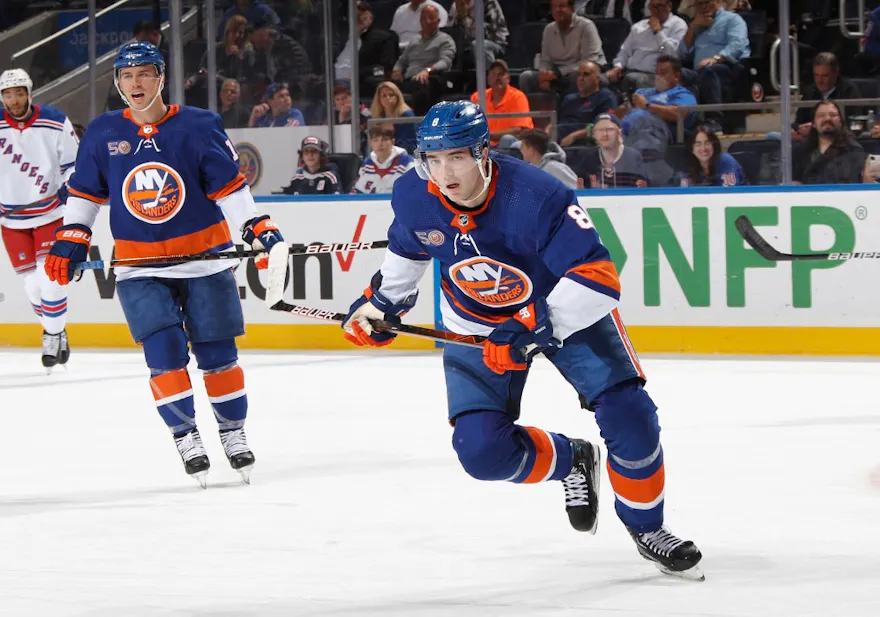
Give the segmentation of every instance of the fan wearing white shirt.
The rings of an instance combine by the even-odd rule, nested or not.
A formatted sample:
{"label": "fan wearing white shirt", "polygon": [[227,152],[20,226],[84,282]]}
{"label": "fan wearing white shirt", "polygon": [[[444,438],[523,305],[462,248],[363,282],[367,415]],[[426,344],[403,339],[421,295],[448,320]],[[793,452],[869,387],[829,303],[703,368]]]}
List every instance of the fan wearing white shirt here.
{"label": "fan wearing white shirt", "polygon": [[398,34],[401,50],[409,44],[420,39],[422,27],[420,22],[421,12],[425,6],[434,6],[438,11],[440,19],[439,27],[445,27],[448,23],[448,14],[445,8],[433,0],[411,0],[396,9],[392,22],[391,29]]}

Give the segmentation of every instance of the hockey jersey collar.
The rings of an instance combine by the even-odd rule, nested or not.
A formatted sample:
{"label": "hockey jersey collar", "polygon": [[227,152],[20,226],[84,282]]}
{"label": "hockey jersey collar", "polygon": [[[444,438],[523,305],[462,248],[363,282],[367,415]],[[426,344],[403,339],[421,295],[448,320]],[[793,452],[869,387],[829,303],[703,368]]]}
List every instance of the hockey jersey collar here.
{"label": "hockey jersey collar", "polygon": [[498,178],[498,163],[492,165],[492,179],[489,186],[486,198],[482,205],[478,208],[474,210],[457,208],[455,204],[450,202],[435,183],[428,179],[428,191],[437,198],[445,208],[454,214],[450,225],[458,229],[462,234],[466,234],[471,230],[477,227],[475,220],[476,216],[482,214],[488,207],[494,195]]}
{"label": "hockey jersey collar", "polygon": [[33,111],[31,115],[27,120],[22,121],[14,119],[4,108],[3,113],[4,121],[12,128],[22,131],[30,127],[38,119],[40,110],[39,105],[32,105]]}
{"label": "hockey jersey collar", "polygon": [[169,105],[166,113],[158,122],[145,124],[140,124],[132,117],[130,108],[126,108],[123,112],[123,117],[139,127],[138,134],[140,137],[149,140],[160,132],[157,127],[171,118],[179,112],[179,105]]}

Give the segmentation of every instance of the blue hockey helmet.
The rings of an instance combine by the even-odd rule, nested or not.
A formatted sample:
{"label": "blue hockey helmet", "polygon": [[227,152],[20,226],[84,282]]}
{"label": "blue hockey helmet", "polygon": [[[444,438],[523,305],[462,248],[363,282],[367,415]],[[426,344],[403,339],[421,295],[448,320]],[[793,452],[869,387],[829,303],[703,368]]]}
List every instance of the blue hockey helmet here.
{"label": "blue hockey helmet", "polygon": [[463,148],[469,148],[474,159],[479,162],[488,150],[490,134],[487,119],[482,109],[476,104],[467,100],[446,101],[435,104],[424,117],[417,130],[416,168],[420,178],[429,179],[425,158],[426,153]]}
{"label": "blue hockey helmet", "polygon": [[131,67],[148,66],[155,66],[160,83],[156,94],[147,106],[148,109],[156,100],[164,87],[165,71],[165,62],[163,57],[156,46],[149,42],[135,41],[123,45],[119,50],[113,64],[114,74],[114,84],[121,98],[127,105],[132,106],[126,98],[119,85],[119,74],[122,69]]}

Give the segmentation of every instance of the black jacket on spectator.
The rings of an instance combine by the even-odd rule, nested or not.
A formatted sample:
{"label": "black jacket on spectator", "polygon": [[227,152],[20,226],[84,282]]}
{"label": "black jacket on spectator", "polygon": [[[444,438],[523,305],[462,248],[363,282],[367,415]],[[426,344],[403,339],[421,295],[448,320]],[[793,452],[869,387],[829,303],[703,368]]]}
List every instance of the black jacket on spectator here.
{"label": "black jacket on spectator", "polygon": [[257,50],[252,75],[265,75],[269,82],[286,82],[289,86],[291,95],[295,100],[302,97],[305,92],[312,70],[312,64],[304,47],[291,37],[279,33],[269,53]]}
{"label": "black jacket on spectator", "polygon": [[[365,78],[376,77],[388,78],[398,57],[398,37],[390,32],[372,25],[368,30],[361,35],[361,46],[359,52],[359,74],[362,82]],[[385,74],[381,76],[374,75],[374,67],[381,67]]]}
{"label": "black jacket on spectator", "polygon": [[[845,77],[839,76],[834,90],[829,98],[833,100],[861,98],[861,93],[857,85],[852,82]],[[797,128],[799,125],[811,122],[812,119],[813,107],[801,107],[797,111],[793,128]],[[814,83],[812,83],[804,89],[803,101],[818,101],[822,100],[822,96],[818,91]],[[852,107],[848,107],[845,111],[846,118],[862,113],[862,108]]]}
{"label": "black jacket on spectator", "polygon": [[246,128],[248,127],[250,114],[247,109],[241,104],[239,103],[232,106],[231,108],[224,112],[219,111],[225,129]]}
{"label": "black jacket on spectator", "polygon": [[316,172],[312,173],[303,167],[297,169],[292,179],[291,184],[281,190],[284,194],[293,195],[338,194],[341,192],[338,168],[334,165],[327,165],[319,168]]}
{"label": "black jacket on spectator", "polygon": [[853,184],[862,182],[865,163],[867,154],[859,143],[846,132],[823,153],[819,152],[816,142],[815,129],[810,136],[793,149],[793,180],[805,184]]}

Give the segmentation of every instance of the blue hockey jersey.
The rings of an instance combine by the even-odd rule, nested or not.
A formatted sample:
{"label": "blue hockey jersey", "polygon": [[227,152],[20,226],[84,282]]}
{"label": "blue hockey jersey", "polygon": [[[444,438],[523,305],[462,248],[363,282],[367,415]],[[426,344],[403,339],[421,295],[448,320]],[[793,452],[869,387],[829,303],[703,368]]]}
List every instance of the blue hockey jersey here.
{"label": "blue hockey jersey", "polygon": [[97,204],[109,202],[111,230],[114,238],[117,258],[130,258],[215,252],[232,247],[233,241],[223,212],[215,202],[248,186],[239,169],[238,156],[217,114],[201,109],[171,105],[166,115],[156,124],[139,125],[131,118],[129,110],[105,113],[91,122],[80,145],[75,172],[70,181],[70,195]]}
{"label": "blue hockey jersey", "polygon": [[682,172],[680,185],[683,187],[692,186],[720,186],[727,187],[748,184],[743,168],[737,160],[731,155],[725,152],[720,154],[714,173],[710,176],[701,176],[698,178],[690,178],[686,172]]}
{"label": "blue hockey jersey", "polygon": [[382,267],[381,293],[395,303],[414,292],[432,257],[440,261],[442,295],[441,310],[445,326],[456,333],[485,335],[524,306],[543,296],[547,300],[555,335],[559,340],[598,321],[615,307],[620,297],[619,279],[609,254],[572,191],[553,177],[524,162],[502,154],[492,153],[492,179],[486,201],[476,210],[463,210],[447,200],[434,183],[420,179],[413,169],[396,181],[391,201],[395,217],[388,234],[389,249]]}

